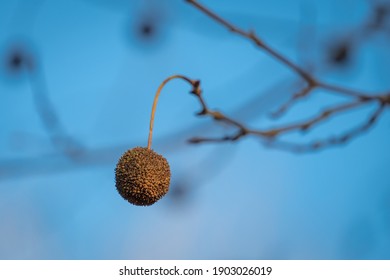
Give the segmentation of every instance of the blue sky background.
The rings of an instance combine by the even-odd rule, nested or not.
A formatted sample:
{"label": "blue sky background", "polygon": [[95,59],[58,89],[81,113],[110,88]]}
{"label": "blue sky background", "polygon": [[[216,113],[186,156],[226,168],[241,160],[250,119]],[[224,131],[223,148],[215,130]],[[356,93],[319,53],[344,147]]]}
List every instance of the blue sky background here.
{"label": "blue sky background", "polygon": [[[2,0],[0,6],[0,245],[0,259],[390,259],[390,188],[389,171],[390,155],[388,151],[390,120],[387,110],[370,131],[345,145],[305,154],[298,154],[264,147],[257,138],[247,137],[236,143],[190,145],[185,141],[194,136],[217,136],[232,132],[228,127],[194,115],[200,108],[196,99],[188,94],[189,86],[181,81],[173,81],[163,90],[156,114],[153,148],[170,162],[172,177],[171,189],[167,196],[151,207],[136,207],[123,200],[115,189],[114,170],[117,160],[125,150],[137,146],[146,146],[150,112],[154,94],[159,84],[169,75],[178,74],[201,80],[205,98],[211,108],[218,109],[252,127],[267,127],[274,124],[268,115],[296,91],[297,76],[248,42],[231,34],[183,1],[65,0]],[[363,28],[372,15],[374,6],[387,1],[346,0],[342,1],[293,1],[287,0],[265,1],[204,1],[203,3],[241,27],[253,30],[270,45],[301,65],[310,66],[315,75],[336,84],[371,92],[382,92],[390,90],[390,35],[380,32],[364,35]],[[74,140],[77,153],[72,157],[63,153],[58,145],[54,145],[37,109],[34,97],[47,96],[62,126],[62,132]],[[290,139],[306,142],[319,136],[336,135],[364,120],[373,108],[369,107],[344,115],[320,126],[307,135],[292,134]],[[287,123],[312,115],[327,106],[345,100],[336,95],[319,92],[299,103],[277,122]],[[10,55],[17,48],[34,61],[34,74],[6,66]],[[343,41],[351,42],[348,60],[340,66],[329,62],[329,51]],[[141,35],[145,25],[153,29],[150,35]]]}

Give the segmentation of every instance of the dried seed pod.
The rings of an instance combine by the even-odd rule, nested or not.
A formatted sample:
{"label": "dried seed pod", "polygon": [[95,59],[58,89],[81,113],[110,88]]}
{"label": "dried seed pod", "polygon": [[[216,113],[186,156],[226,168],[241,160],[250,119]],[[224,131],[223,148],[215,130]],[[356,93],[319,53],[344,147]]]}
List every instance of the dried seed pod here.
{"label": "dried seed pod", "polygon": [[116,182],[116,188],[121,196],[132,204],[142,206],[148,206],[153,204],[161,198],[168,192],[170,183],[170,168],[166,159],[149,148],[137,147],[125,152],[119,160],[117,164],[115,172]]}
{"label": "dried seed pod", "polygon": [[164,80],[160,85],[155,95],[152,107],[149,130],[148,144],[146,148],[142,147],[137,147],[129,150],[122,155],[117,164],[115,171],[116,187],[120,195],[125,199],[134,205],[145,206],[152,205],[161,198],[168,192],[170,183],[170,168],[166,159],[162,156],[151,150],[154,119],[158,98],[161,91],[167,82],[174,79],[181,79],[191,84],[193,88],[192,93],[200,92],[199,81],[190,79],[181,75],[173,75]]}

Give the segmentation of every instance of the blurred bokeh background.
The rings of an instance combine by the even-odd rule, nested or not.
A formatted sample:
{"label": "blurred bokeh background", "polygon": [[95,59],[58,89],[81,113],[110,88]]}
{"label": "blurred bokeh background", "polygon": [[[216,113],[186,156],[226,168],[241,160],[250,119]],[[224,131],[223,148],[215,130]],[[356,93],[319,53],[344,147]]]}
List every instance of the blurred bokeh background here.
{"label": "blurred bokeh background", "polygon": [[[265,147],[256,137],[246,137],[238,142],[210,144],[190,144],[186,141],[193,136],[219,136],[232,132],[231,128],[194,114],[201,109],[196,99],[188,93],[190,87],[181,81],[172,81],[162,92],[156,115],[153,148],[169,160],[172,174],[171,189],[167,196],[151,207],[136,207],[123,200],[115,189],[114,170],[117,160],[124,151],[135,146],[146,146],[150,112],[154,94],[159,84],[171,74],[183,74],[201,80],[205,98],[211,108],[218,109],[254,128],[271,126],[275,123],[286,123],[309,116],[342,99],[336,94],[316,94],[299,102],[284,116],[275,122],[268,115],[295,93],[299,80],[297,75],[243,39],[231,34],[184,1],[174,0],[1,0],[0,8],[0,259],[390,259],[390,188],[389,169],[390,118],[387,110],[369,131],[345,144],[314,152],[298,153]],[[325,81],[368,92],[384,92],[390,90],[390,2],[363,0],[274,0],[214,1],[202,0],[204,4],[240,27],[253,30],[271,46]],[[307,143],[311,138],[336,135],[364,121],[373,108],[367,107],[330,120],[309,133],[289,135],[294,140]]]}

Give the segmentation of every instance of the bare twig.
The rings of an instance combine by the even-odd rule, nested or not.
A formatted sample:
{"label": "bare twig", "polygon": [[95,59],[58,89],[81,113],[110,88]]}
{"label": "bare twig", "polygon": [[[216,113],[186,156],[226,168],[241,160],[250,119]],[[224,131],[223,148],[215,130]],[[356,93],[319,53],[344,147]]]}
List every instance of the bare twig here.
{"label": "bare twig", "polygon": [[328,119],[333,115],[349,110],[356,107],[364,105],[364,103],[359,101],[354,101],[350,103],[343,104],[339,106],[332,107],[313,117],[303,122],[299,122],[295,124],[290,125],[286,125],[279,128],[270,130],[265,133],[268,135],[276,136],[288,132],[299,130],[306,131],[314,126],[319,123]]}
{"label": "bare twig", "polygon": [[380,104],[378,107],[368,119],[364,122],[355,128],[339,136],[335,137],[330,137],[326,139],[312,141],[312,142],[304,144],[291,143],[287,142],[279,141],[268,142],[269,146],[276,148],[289,150],[296,152],[308,152],[317,150],[331,146],[344,144],[359,135],[365,132],[373,126],[385,108],[385,104]]}
{"label": "bare twig", "polygon": [[265,51],[283,64],[287,65],[297,73],[305,80],[310,84],[315,82],[309,74],[303,69],[296,65],[288,59],[267,45],[258,37],[256,35],[253,31],[247,32],[235,26],[198,2],[195,0],[185,0],[191,4],[204,13],[214,20],[228,29],[232,32],[242,36],[252,41],[256,45],[261,48]]}
{"label": "bare twig", "polygon": [[[390,105],[390,92],[376,94],[343,87],[327,83],[320,80],[289,59],[267,44],[252,31],[246,31],[237,27],[208,8],[201,4],[196,0],[184,0],[188,3],[219,24],[236,34],[252,42],[260,49],[288,68],[305,81],[306,85],[274,113],[274,116],[279,116],[293,106],[297,100],[309,96],[316,89],[323,89],[324,91],[344,96],[353,99],[345,104],[332,107],[305,121],[288,125],[284,125],[278,128],[266,130],[262,129],[254,130],[250,129],[246,125],[235,120],[218,111],[214,111],[209,109],[201,93],[200,89],[192,91],[197,97],[201,105],[202,109],[197,115],[207,115],[218,121],[226,123],[237,129],[235,133],[215,138],[208,138],[196,137],[189,140],[191,143],[210,142],[218,142],[235,141],[247,135],[254,135],[260,137],[273,147],[286,148],[296,151],[303,151],[314,150],[332,145],[344,143],[356,136],[367,130],[374,124],[386,107]],[[277,141],[276,137],[285,133],[298,130],[305,131],[328,119],[332,116],[340,113],[349,111],[370,103],[379,103],[378,108],[368,120],[360,126],[353,130],[335,138],[331,137],[327,139],[305,144],[291,144]]]}
{"label": "bare twig", "polygon": [[310,93],[311,89],[310,87],[305,87],[303,88],[292,96],[288,101],[278,108],[275,112],[271,113],[271,115],[273,118],[277,118],[281,116],[283,114],[291,107],[295,104],[296,101],[305,97]]}

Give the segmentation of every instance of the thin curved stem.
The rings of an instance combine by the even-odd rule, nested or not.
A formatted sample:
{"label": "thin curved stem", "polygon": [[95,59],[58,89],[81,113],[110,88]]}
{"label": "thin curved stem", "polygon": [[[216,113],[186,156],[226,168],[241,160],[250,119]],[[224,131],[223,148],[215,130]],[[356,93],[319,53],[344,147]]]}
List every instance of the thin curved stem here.
{"label": "thin curved stem", "polygon": [[154,120],[155,113],[158,100],[158,99],[163,88],[168,82],[174,79],[181,79],[186,81],[192,85],[195,88],[197,81],[194,81],[182,75],[172,75],[164,80],[160,85],[158,88],[154,98],[151,114],[149,132],[147,149],[151,149],[153,132]]}

